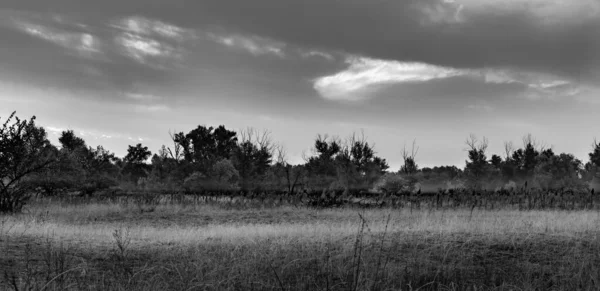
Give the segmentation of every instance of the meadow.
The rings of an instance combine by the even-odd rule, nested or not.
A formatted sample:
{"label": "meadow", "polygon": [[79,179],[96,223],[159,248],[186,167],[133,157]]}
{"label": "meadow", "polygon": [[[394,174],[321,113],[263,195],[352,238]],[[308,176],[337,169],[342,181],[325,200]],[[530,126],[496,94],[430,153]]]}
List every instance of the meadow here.
{"label": "meadow", "polygon": [[375,208],[352,207],[318,208],[288,204],[275,205],[259,203],[236,206],[218,201],[141,204],[82,199],[75,201],[43,198],[30,203],[22,214],[0,216],[0,290],[596,290],[600,289],[600,211],[596,209],[556,210],[520,210],[514,207],[480,208],[465,207]]}

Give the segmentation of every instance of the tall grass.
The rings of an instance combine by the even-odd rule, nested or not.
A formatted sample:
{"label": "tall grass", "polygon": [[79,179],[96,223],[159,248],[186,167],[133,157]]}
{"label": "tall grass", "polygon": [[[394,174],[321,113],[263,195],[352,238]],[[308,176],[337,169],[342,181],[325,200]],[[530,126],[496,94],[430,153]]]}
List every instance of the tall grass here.
{"label": "tall grass", "polygon": [[0,289],[35,290],[162,290],[493,290],[600,289],[600,217],[597,211],[521,211],[511,210],[481,211],[468,209],[444,210],[429,210],[373,209],[357,211],[353,209],[315,209],[290,207],[230,210],[212,206],[159,205],[152,213],[138,212],[135,206],[93,203],[77,205],[52,203],[33,205],[25,215],[0,217],[0,264],[11,262],[11,268],[0,268]]}

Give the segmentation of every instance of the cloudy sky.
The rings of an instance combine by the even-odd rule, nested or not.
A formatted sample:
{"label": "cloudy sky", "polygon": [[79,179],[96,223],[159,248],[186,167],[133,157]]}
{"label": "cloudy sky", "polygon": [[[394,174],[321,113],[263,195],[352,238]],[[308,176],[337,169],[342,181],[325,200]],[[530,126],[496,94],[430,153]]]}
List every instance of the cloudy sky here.
{"label": "cloudy sky", "polygon": [[600,2],[596,0],[189,0],[45,0],[3,0],[0,6],[0,118],[15,110],[21,117],[36,115],[52,136],[64,129],[74,129],[92,145],[100,144],[122,156],[128,145],[141,142],[154,151],[169,141],[169,131],[188,131],[199,125],[223,125],[233,129],[251,127],[270,130],[274,139],[285,145],[293,161],[299,161],[318,133],[342,137],[361,130],[395,169],[401,165],[400,148],[416,139],[420,149],[417,159],[421,166],[449,164],[463,167],[466,156],[464,141],[470,133],[489,138],[491,152],[500,153],[504,140],[517,142],[528,132],[559,152],[570,152],[586,161],[593,139],[600,136]]}

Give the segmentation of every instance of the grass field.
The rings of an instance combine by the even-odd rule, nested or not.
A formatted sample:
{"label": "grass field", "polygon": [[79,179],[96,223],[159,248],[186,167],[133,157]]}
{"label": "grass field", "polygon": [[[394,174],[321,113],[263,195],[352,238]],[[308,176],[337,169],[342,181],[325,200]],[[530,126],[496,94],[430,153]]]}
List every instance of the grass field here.
{"label": "grass field", "polygon": [[301,207],[281,207],[230,209],[216,205],[160,205],[151,212],[141,212],[138,207],[119,204],[38,202],[31,205],[24,214],[0,217],[0,290],[596,290],[600,289],[600,212],[593,210],[570,211],[464,210],[353,209],[345,208],[321,210]]}

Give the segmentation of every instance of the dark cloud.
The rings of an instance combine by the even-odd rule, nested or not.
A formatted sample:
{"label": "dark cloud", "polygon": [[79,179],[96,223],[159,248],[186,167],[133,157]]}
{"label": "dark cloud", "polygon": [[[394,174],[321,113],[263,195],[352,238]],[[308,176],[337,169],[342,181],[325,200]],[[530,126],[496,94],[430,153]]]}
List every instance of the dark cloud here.
{"label": "dark cloud", "polygon": [[244,1],[235,0],[169,1],[150,0],[138,1],[86,1],[72,0],[38,1],[8,0],[7,6],[27,10],[68,12],[89,17],[117,17],[133,15],[142,15],[174,23],[186,27],[204,27],[212,25],[226,28],[236,32],[262,36],[301,46],[359,54],[376,58],[423,62],[459,68],[507,67],[530,71],[551,73],[578,79],[597,77],[600,31],[600,17],[594,14],[598,3],[591,0],[582,0],[565,3],[561,1],[489,0],[478,1],[468,0],[461,1],[423,0],[390,1],[354,0],[343,1],[331,0],[266,0]]}

